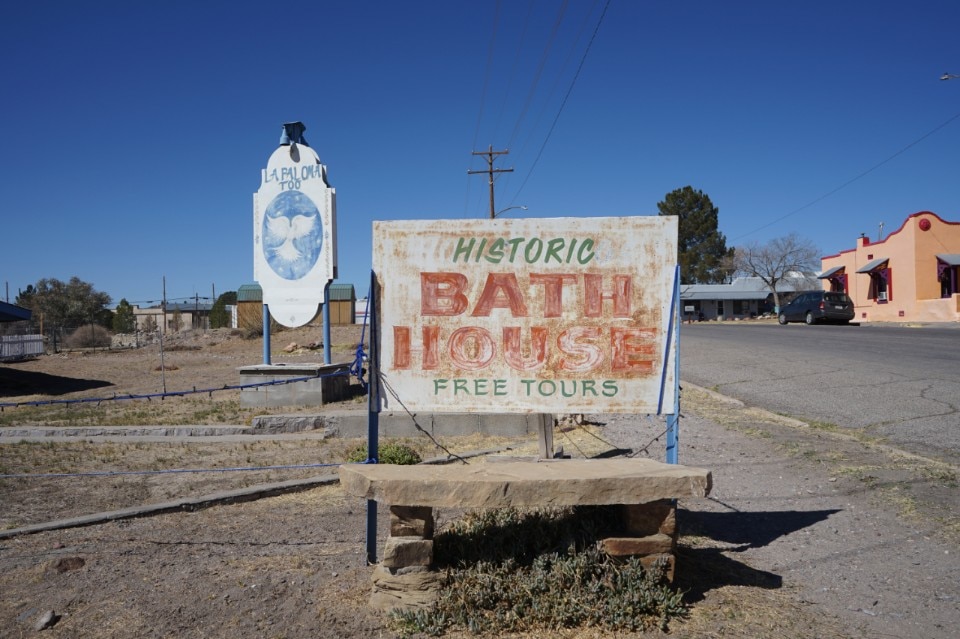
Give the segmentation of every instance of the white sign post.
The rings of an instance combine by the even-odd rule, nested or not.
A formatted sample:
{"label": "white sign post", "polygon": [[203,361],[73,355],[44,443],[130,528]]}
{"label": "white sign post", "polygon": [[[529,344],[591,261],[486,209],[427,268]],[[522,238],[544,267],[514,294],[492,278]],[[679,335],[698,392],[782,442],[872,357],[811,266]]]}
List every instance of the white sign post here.
{"label": "white sign post", "polygon": [[645,217],[411,221],[374,222],[374,267],[381,295],[378,305],[380,373],[389,391],[380,395],[382,409],[393,409],[395,401],[411,411],[500,413],[675,412],[676,398],[670,390],[677,384],[675,368],[666,364],[673,345],[670,339],[677,245],[677,217]]}
{"label": "white sign post", "polygon": [[336,216],[335,191],[327,182],[325,166],[321,164],[317,153],[308,146],[303,136],[304,126],[297,122],[285,124],[280,146],[274,151],[263,171],[260,189],[254,195],[254,277],[263,290],[263,301],[276,321],[288,327],[302,326],[313,320],[322,302],[326,285],[336,277]]}

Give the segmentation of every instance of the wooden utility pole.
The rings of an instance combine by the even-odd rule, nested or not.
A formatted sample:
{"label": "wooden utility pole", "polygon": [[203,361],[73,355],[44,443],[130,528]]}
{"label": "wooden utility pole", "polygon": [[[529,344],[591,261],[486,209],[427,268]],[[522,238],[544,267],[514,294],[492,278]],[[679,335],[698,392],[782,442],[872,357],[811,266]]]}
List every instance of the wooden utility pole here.
{"label": "wooden utility pole", "polygon": [[494,219],[496,215],[494,200],[494,174],[508,172],[512,172],[514,168],[504,169],[494,169],[494,160],[495,156],[508,154],[510,150],[496,151],[492,151],[492,145],[489,145],[488,151],[482,152],[473,151],[472,155],[485,155],[488,163],[488,169],[476,171],[472,170],[468,170],[468,174],[488,173],[490,212],[490,219]]}

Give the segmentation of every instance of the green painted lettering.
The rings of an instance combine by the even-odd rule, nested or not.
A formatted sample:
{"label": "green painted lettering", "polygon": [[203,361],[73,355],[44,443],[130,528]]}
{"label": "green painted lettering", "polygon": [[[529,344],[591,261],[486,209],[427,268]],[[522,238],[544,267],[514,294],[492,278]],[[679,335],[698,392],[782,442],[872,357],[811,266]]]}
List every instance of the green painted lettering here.
{"label": "green painted lettering", "polygon": [[499,264],[504,255],[504,250],[506,243],[504,239],[498,237],[490,246],[488,253],[485,257],[486,261],[495,264]]}
{"label": "green painted lettering", "polygon": [[550,263],[552,257],[554,259],[559,263],[563,262],[560,252],[563,248],[566,242],[563,238],[554,238],[548,241],[546,254],[544,259],[544,263]]}
{"label": "green painted lettering", "polygon": [[456,248],[454,252],[452,261],[456,263],[462,254],[464,262],[468,261],[476,240],[472,237],[465,246],[465,238],[461,238],[458,239]]}

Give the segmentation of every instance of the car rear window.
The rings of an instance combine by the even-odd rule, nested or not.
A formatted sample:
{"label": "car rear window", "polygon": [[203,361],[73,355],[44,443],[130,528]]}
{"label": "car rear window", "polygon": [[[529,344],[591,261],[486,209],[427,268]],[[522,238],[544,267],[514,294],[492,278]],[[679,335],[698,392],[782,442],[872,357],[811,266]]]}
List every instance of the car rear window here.
{"label": "car rear window", "polygon": [[842,293],[837,293],[829,292],[824,294],[824,300],[829,303],[835,304],[839,304],[848,303],[849,299],[847,295]]}

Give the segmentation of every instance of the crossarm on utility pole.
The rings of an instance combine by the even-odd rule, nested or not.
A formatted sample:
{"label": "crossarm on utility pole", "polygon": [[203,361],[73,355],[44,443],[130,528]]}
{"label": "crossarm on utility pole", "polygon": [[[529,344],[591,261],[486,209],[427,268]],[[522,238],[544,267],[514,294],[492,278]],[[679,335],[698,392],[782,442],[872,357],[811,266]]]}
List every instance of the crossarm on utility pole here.
{"label": "crossarm on utility pole", "polygon": [[506,169],[494,169],[494,162],[495,156],[508,154],[510,150],[497,151],[493,151],[491,144],[486,151],[477,152],[477,151],[472,152],[473,155],[481,155],[485,156],[488,164],[488,169],[484,170],[468,170],[468,174],[488,173],[490,209],[490,219],[494,219],[496,215],[496,211],[494,201],[494,174],[499,173],[512,172],[514,168]]}

